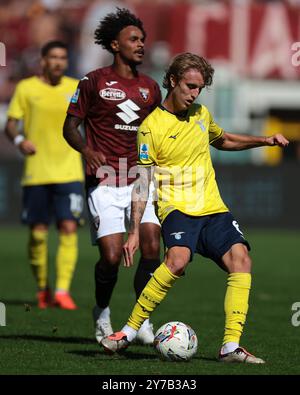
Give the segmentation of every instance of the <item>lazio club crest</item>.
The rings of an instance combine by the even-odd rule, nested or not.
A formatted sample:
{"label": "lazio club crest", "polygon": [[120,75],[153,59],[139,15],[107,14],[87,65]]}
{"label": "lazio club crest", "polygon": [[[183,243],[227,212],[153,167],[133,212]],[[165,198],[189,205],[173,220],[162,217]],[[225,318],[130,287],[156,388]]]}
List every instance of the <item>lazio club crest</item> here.
{"label": "lazio club crest", "polygon": [[149,98],[150,94],[150,92],[148,88],[143,88],[139,87],[139,91],[142,98],[145,102],[147,102]]}

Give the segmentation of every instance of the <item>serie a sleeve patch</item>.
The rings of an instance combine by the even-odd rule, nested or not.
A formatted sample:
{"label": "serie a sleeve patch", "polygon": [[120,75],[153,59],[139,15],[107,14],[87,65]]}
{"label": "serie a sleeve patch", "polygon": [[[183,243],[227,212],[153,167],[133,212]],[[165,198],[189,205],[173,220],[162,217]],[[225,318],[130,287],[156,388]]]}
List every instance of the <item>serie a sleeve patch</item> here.
{"label": "serie a sleeve patch", "polygon": [[148,160],[149,158],[149,145],[144,143],[142,143],[140,144],[139,155],[139,159],[142,160]]}

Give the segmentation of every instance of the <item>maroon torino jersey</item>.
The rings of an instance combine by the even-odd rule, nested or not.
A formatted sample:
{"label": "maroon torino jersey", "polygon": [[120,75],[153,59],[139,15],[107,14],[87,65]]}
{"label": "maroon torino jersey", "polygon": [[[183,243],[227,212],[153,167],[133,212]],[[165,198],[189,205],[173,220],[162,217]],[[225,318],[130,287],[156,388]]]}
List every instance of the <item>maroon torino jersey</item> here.
{"label": "maroon torino jersey", "polygon": [[[72,115],[84,120],[87,145],[95,151],[100,151],[106,156],[107,166],[113,167],[117,176],[116,185],[125,185],[131,183],[135,178],[129,176],[127,181],[127,174],[131,167],[136,166],[137,156],[136,139],[138,127],[146,117],[161,101],[161,94],[158,84],[148,76],[140,74],[134,79],[121,78],[111,67],[105,67],[91,72],[81,79],[76,92],[73,96],[67,112]],[[86,169],[87,180],[94,182],[96,178],[91,168],[87,164]],[[105,178],[103,174],[105,167],[97,173],[98,183]],[[119,162],[120,158],[122,164],[120,169]],[[110,183],[106,177],[107,182]]]}

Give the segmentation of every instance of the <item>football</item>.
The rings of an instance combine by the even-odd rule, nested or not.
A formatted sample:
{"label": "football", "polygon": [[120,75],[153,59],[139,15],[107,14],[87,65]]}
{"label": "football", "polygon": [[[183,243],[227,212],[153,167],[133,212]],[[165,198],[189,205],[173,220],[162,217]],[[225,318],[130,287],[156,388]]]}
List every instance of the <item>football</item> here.
{"label": "football", "polygon": [[198,345],[198,340],[195,332],[190,326],[178,321],[172,321],[174,322],[169,322],[161,326],[156,332],[154,342],[154,346],[160,357],[160,359],[167,361],[188,361],[196,354]]}

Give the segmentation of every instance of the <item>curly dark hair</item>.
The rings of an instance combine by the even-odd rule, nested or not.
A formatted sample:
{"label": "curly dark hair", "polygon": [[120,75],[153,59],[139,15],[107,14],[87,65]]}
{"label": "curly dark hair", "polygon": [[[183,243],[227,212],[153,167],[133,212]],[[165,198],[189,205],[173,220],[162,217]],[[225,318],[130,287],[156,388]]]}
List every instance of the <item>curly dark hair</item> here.
{"label": "curly dark hair", "polygon": [[212,84],[213,80],[214,69],[206,59],[195,54],[187,52],[178,55],[174,58],[166,71],[163,82],[163,87],[170,91],[171,87],[170,77],[172,74],[177,82],[181,80],[185,72],[191,69],[195,69],[201,72],[203,77],[205,86],[209,86]]}
{"label": "curly dark hair", "polygon": [[102,46],[105,49],[113,53],[111,46],[111,42],[116,39],[121,30],[122,30],[128,26],[135,26],[141,30],[146,39],[146,33],[143,27],[142,21],[133,14],[127,9],[117,7],[117,11],[114,13],[109,13],[100,21],[98,26],[94,33],[95,43]]}

